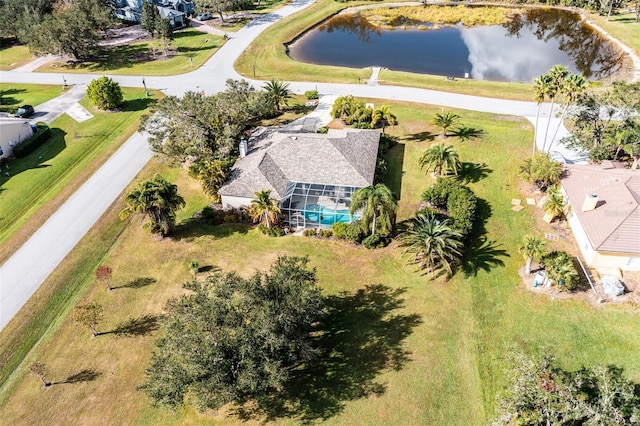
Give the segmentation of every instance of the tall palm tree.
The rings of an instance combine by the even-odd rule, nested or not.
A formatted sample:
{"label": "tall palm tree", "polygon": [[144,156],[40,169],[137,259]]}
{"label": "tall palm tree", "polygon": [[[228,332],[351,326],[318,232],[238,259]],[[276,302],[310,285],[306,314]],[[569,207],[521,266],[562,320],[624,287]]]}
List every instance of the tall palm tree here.
{"label": "tall palm tree", "polygon": [[537,109],[536,118],[534,129],[534,136],[533,143],[532,156],[534,156],[536,151],[537,134],[539,125],[539,118],[541,106],[545,99],[545,87],[547,83],[548,75],[544,74],[533,80],[534,95],[533,98],[537,105]]}
{"label": "tall palm tree", "polygon": [[397,123],[397,119],[395,115],[391,111],[390,106],[386,105],[382,105],[381,107],[373,110],[371,118],[371,128],[375,128],[378,123],[382,123],[382,133],[385,134],[385,126],[389,124],[393,126]]}
{"label": "tall palm tree", "polygon": [[564,211],[566,204],[565,200],[563,196],[560,191],[555,187],[551,187],[547,193],[547,199],[543,205],[543,209],[547,215],[550,215],[552,220],[556,218],[562,218],[564,215]]}
{"label": "tall palm tree", "polygon": [[151,223],[151,232],[165,235],[169,233],[175,224],[176,211],[186,205],[185,200],[177,193],[177,186],[167,181],[157,173],[153,178],[140,183],[131,191],[126,195],[124,200],[127,205],[121,212],[119,216],[123,219],[134,213],[142,213],[142,219],[149,216]]}
{"label": "tall palm tree", "polygon": [[292,93],[289,89],[289,83],[285,83],[280,81],[272,80],[267,82],[263,87],[268,93],[272,101],[276,107],[277,111],[281,111],[281,104],[288,105],[288,100],[292,98]]}
{"label": "tall palm tree", "polygon": [[560,121],[559,121],[549,145],[549,152],[557,136],[559,129],[563,122],[569,108],[585,90],[587,87],[588,83],[582,74],[572,74],[565,79],[561,91],[563,106]]}
{"label": "tall palm tree", "polygon": [[451,172],[456,175],[461,168],[461,163],[458,154],[452,145],[446,146],[443,144],[434,144],[423,153],[419,160],[419,164],[422,169],[426,169],[426,173],[433,168],[434,176],[438,177],[442,174],[447,174]]}
{"label": "tall palm tree", "polygon": [[454,269],[462,257],[463,245],[463,235],[453,227],[450,219],[439,221],[431,213],[418,215],[410,220],[409,227],[398,236],[402,247],[406,247],[403,253],[412,255],[411,263],[416,263],[426,273],[436,276],[445,273],[449,276],[453,275]]}
{"label": "tall palm tree", "polygon": [[278,206],[278,202],[270,197],[271,190],[262,190],[253,194],[257,197],[252,200],[251,204],[248,209],[248,211],[254,222],[262,221],[269,229],[272,222],[277,222],[278,214],[281,212]]}
{"label": "tall palm tree", "polygon": [[447,130],[455,124],[459,123],[460,116],[450,111],[443,111],[442,113],[438,113],[434,116],[431,123],[442,129],[441,137],[444,139],[447,138]]}
{"label": "tall palm tree", "polygon": [[525,272],[527,275],[531,273],[531,267],[533,259],[543,254],[544,251],[545,241],[539,238],[534,235],[529,234],[524,237],[521,245],[519,248],[520,253],[525,256],[526,260]]}
{"label": "tall palm tree", "polygon": [[551,102],[547,125],[545,132],[545,138],[543,144],[543,151],[545,151],[550,123],[551,117],[553,114],[554,103],[557,96],[560,93],[564,86],[565,79],[569,76],[570,72],[564,65],[555,65],[548,71],[548,84],[545,85],[545,94],[550,98]]}
{"label": "tall palm tree", "polygon": [[371,229],[371,235],[375,234],[377,229],[380,228],[384,234],[390,233],[393,227],[398,206],[398,203],[390,189],[385,184],[377,184],[356,190],[351,197],[350,211],[351,215],[361,210],[359,220],[366,233]]}

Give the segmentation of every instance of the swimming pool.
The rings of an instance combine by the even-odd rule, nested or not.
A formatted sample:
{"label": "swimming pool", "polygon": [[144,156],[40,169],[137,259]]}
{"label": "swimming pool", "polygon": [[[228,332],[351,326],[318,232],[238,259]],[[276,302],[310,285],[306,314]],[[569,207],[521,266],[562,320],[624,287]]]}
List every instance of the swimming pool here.
{"label": "swimming pool", "polygon": [[[331,225],[337,222],[348,223],[352,222],[352,218],[348,209],[342,210],[336,210],[315,204],[307,205],[304,210],[304,215],[307,220],[319,223],[325,225]],[[353,220],[358,219],[356,215],[354,215]]]}

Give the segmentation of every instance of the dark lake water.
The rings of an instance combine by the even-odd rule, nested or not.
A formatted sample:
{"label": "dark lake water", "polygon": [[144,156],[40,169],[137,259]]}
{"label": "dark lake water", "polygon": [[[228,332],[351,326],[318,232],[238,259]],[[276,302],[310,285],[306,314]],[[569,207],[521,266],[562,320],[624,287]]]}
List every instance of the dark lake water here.
{"label": "dark lake water", "polygon": [[624,55],[597,33],[582,23],[578,15],[569,11],[553,9],[532,9],[524,13],[516,15],[506,24],[468,28],[460,26],[426,30],[412,29],[380,29],[358,15],[339,15],[311,30],[289,46],[289,55],[293,60],[322,65],[333,65],[360,68],[371,66],[379,66],[399,71],[450,76],[461,78],[467,73],[474,79],[501,81],[529,82],[556,64],[563,64],[573,72],[578,72],[590,79],[598,79],[610,76],[621,69]]}

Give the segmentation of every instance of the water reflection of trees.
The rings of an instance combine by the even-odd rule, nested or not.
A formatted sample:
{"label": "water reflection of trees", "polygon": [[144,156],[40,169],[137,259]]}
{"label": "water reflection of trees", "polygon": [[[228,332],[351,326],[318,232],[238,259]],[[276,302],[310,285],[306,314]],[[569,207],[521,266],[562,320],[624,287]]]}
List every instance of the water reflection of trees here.
{"label": "water reflection of trees", "polygon": [[559,48],[573,59],[577,70],[587,78],[602,78],[612,75],[620,69],[623,61],[623,54],[610,43],[583,24],[578,14],[560,10],[532,9],[522,14],[515,14],[511,20],[503,24],[510,36],[520,37],[520,31],[524,28],[528,29],[540,40],[547,42],[553,39],[558,40]]}
{"label": "water reflection of trees", "polygon": [[325,31],[330,34],[334,31],[341,31],[356,34],[358,35],[359,40],[365,43],[370,43],[372,34],[379,36],[381,35],[381,29],[378,27],[372,24],[365,18],[359,15],[337,15],[317,28],[321,31]]}

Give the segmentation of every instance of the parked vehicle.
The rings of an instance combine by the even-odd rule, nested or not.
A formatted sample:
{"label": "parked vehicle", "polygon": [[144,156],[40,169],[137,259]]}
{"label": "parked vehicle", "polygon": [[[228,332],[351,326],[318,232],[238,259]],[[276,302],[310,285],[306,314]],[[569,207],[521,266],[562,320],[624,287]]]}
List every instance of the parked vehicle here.
{"label": "parked vehicle", "polygon": [[208,12],[204,12],[197,15],[196,14],[196,19],[199,21],[203,21],[207,20],[212,19],[212,14]]}
{"label": "parked vehicle", "polygon": [[33,106],[29,105],[24,105],[20,107],[19,107],[15,114],[15,117],[22,118],[26,118],[32,116],[35,112]]}

